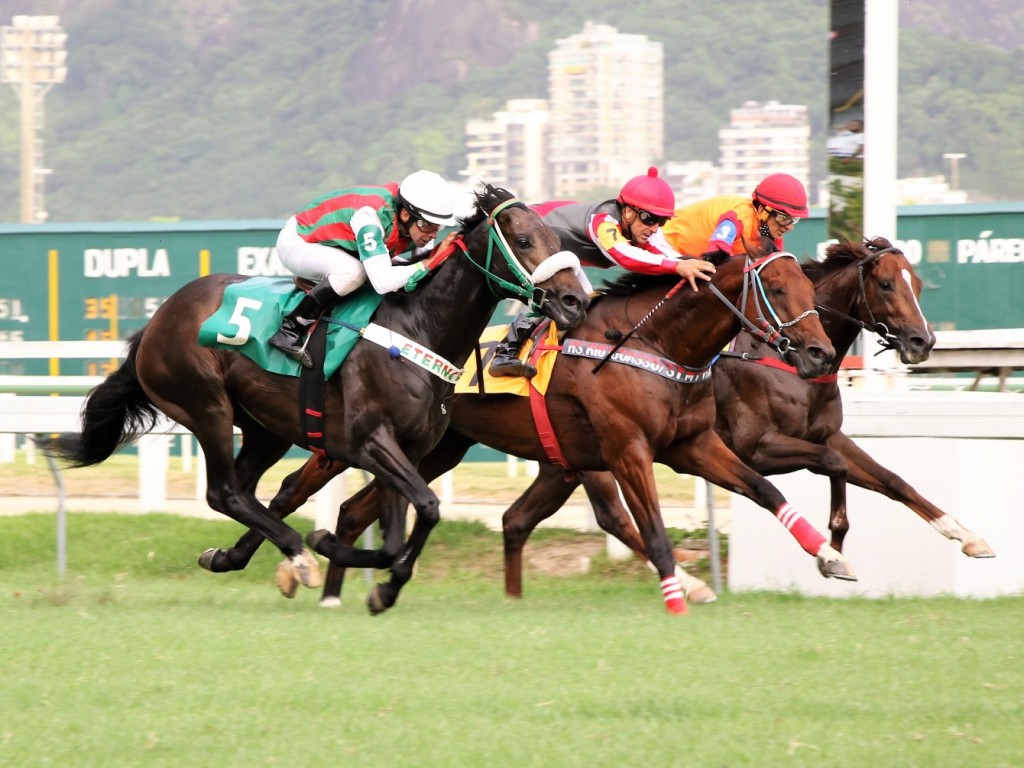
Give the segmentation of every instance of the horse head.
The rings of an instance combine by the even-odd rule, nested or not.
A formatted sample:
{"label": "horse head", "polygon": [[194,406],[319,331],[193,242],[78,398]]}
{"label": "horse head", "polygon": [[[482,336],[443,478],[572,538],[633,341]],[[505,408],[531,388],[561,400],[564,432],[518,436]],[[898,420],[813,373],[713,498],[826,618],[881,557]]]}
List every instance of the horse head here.
{"label": "horse head", "polygon": [[747,327],[751,332],[776,348],[786,363],[793,366],[801,378],[812,378],[826,374],[834,362],[835,350],[820,321],[814,302],[814,285],[806,276],[792,253],[778,252],[763,254],[762,250],[747,248],[755,253],[756,258],[750,259],[744,268],[746,279],[743,290],[742,304],[745,320],[754,328]]}
{"label": "horse head", "polygon": [[935,342],[935,337],[919,304],[922,282],[903,252],[883,237],[867,241],[859,247],[863,255],[858,264],[860,291],[860,301],[856,311],[867,329],[881,336],[883,348],[896,349],[903,364],[915,364],[927,359]]}
{"label": "horse head", "polygon": [[482,262],[472,262],[486,275],[491,292],[502,298],[514,298],[528,304],[533,310],[550,318],[563,330],[575,328],[584,320],[590,301],[575,274],[580,267],[578,257],[567,251],[561,251],[559,236],[541,217],[506,190],[487,184],[475,194],[475,209],[461,224],[467,250],[471,253],[485,253]]}

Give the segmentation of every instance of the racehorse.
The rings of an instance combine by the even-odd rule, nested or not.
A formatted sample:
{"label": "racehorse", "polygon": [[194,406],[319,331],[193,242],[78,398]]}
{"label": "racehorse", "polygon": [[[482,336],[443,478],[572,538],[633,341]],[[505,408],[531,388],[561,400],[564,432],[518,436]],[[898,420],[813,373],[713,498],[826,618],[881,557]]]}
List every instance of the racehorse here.
{"label": "racehorse", "polygon": [[[821,379],[801,379],[758,340],[748,336],[737,337],[733,353],[718,360],[713,377],[717,412],[715,428],[729,447],[746,463],[765,476],[805,469],[829,477],[831,491],[830,544],[839,553],[849,526],[846,505],[846,482],[872,490],[904,503],[947,538],[961,541],[963,553],[974,558],[995,556],[986,542],[926,499],[898,475],[878,464],[842,432],[843,411],[837,374],[839,364],[863,329],[876,333],[883,349],[895,349],[905,365],[926,360],[935,340],[918,302],[922,283],[903,253],[883,237],[859,244],[839,243],[828,247],[825,260],[803,263],[804,272],[815,285],[815,301],[837,355],[832,371]],[[542,464],[537,478],[503,516],[506,592],[513,597],[522,595],[522,550],[532,530],[560,507],[580,483],[567,483],[558,468]],[[581,473],[581,479],[600,527],[623,541],[640,559],[646,559],[643,543],[619,498],[613,479],[606,473]],[[690,578],[691,602],[710,602],[715,595],[703,582]]]}
{"label": "racehorse", "polygon": [[[559,237],[539,216],[505,190],[486,185],[476,195],[474,211],[462,224],[453,256],[431,260],[432,273],[413,293],[385,295],[373,318],[391,340],[389,348],[364,340],[356,343],[338,373],[325,384],[324,453],[334,464],[364,468],[382,482],[382,519],[388,519],[398,505],[404,518],[408,498],[420,517],[437,520],[438,499],[416,471],[417,463],[445,431],[454,383],[413,365],[396,352],[409,340],[417,348],[458,368],[466,361],[501,297],[513,297],[535,307],[561,327],[572,328],[583,320],[590,300],[573,272],[580,262],[573,254],[559,250]],[[160,411],[195,434],[207,461],[207,504],[270,540],[287,558],[277,569],[276,581],[283,592],[293,594],[298,584],[317,587],[321,581],[317,560],[304,548],[301,535],[268,511],[254,496],[258,480],[293,445],[306,445],[300,416],[298,378],[267,372],[240,353],[198,345],[199,326],[220,307],[226,287],[247,279],[240,275],[209,275],[186,284],[163,303],[146,326],[132,337],[124,364],[90,393],[84,407],[82,433],[60,436],[46,446],[49,452],[80,467],[99,463],[153,425]],[[220,550],[208,550],[199,563],[214,571],[231,567]],[[235,457],[233,425],[241,429],[241,448]]]}
{"label": "racehorse", "polygon": [[[814,309],[812,287],[791,254],[774,254],[754,262],[739,256],[723,262],[710,282],[695,293],[672,286],[674,278],[626,275],[608,286],[608,293],[594,300],[586,321],[574,333],[573,344],[598,348],[605,339],[629,338],[629,352],[689,375],[664,377],[645,369],[559,354],[544,398],[552,435],[557,436],[565,465],[573,470],[610,470],[622,488],[642,534],[646,556],[659,572],[667,609],[679,613],[685,612],[670,545],[659,511],[652,462],[663,462],[677,471],[700,475],[753,500],[781,518],[826,574],[839,578],[856,578],[847,561],[791,507],[773,485],[741,462],[714,433],[714,401],[711,395],[710,365],[725,343],[743,327],[778,347],[803,376],[812,377],[827,371],[835,355]],[[512,395],[455,395],[452,425],[438,446],[419,466],[428,481],[458,463],[470,445],[478,442],[527,459],[550,460],[531,414],[530,399]],[[316,530],[306,541],[332,562],[324,604],[332,604],[340,593],[340,566],[366,564],[349,544],[376,518],[375,483],[341,506],[337,534]],[[280,514],[294,510],[335,473],[309,463],[288,478],[270,508]],[[368,598],[371,611],[379,612],[393,605],[409,573],[392,570],[390,582],[375,585]],[[249,534],[237,546],[250,550],[254,542]]]}

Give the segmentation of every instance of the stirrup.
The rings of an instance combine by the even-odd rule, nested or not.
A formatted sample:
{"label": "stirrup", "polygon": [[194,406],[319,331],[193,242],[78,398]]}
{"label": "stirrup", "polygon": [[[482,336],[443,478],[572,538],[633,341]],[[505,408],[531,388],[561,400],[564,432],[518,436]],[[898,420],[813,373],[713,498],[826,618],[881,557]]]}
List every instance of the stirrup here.
{"label": "stirrup", "polygon": [[491,362],[488,368],[488,372],[491,376],[498,377],[520,377],[528,379],[533,378],[537,373],[537,369],[529,363],[514,357],[508,356],[504,356],[500,357],[496,356]]}

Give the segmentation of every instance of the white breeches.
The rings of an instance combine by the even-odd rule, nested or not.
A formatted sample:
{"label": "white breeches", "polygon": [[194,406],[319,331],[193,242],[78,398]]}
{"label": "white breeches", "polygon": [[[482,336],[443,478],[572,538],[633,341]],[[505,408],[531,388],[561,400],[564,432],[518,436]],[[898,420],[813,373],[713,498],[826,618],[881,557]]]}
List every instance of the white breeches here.
{"label": "white breeches", "polygon": [[282,264],[292,273],[307,279],[319,282],[326,279],[337,294],[341,296],[351,293],[366,281],[366,273],[359,259],[339,248],[308,242],[302,239],[297,232],[295,217],[291,217],[279,233],[276,247],[278,256]]}

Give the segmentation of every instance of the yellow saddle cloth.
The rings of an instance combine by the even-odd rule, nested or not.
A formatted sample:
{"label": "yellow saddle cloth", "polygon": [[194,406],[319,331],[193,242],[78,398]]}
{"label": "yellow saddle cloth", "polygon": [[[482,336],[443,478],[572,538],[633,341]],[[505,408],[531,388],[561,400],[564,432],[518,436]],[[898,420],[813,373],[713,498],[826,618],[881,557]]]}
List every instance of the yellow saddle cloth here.
{"label": "yellow saddle cloth", "polygon": [[[527,397],[531,386],[539,392],[545,394],[550,381],[552,371],[560,348],[557,328],[554,323],[548,322],[545,336],[538,341],[539,347],[536,360],[533,355],[535,345],[532,340],[525,342],[519,356],[520,360],[529,358],[539,373],[531,379],[511,376],[497,377],[491,376],[487,371],[498,343],[505,339],[508,331],[508,325],[487,327],[480,338],[481,355],[483,363],[483,391],[488,394],[511,394]],[[481,394],[480,377],[475,356],[471,356],[465,366],[465,371],[456,385],[455,394]]]}

